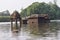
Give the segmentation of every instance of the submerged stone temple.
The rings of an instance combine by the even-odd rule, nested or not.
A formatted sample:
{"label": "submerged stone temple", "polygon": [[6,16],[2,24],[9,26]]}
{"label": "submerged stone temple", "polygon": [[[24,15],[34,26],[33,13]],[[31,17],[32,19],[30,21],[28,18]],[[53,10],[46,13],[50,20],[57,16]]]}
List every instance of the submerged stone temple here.
{"label": "submerged stone temple", "polygon": [[[11,30],[13,31],[17,31],[21,30],[21,23],[22,23],[20,14],[16,11],[14,11],[10,17],[11,19]],[[19,23],[18,24],[18,22],[19,22]]]}
{"label": "submerged stone temple", "polygon": [[48,14],[35,14],[31,15],[28,19],[28,24],[31,31],[35,31],[35,32],[43,30],[45,31],[48,27],[50,25],[48,25],[50,21],[49,16]]}

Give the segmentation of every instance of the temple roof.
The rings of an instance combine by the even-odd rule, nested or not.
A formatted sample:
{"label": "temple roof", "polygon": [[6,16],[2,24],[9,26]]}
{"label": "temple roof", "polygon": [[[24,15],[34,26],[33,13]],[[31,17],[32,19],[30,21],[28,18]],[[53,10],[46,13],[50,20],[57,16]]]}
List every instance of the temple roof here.
{"label": "temple roof", "polygon": [[15,11],[11,14],[11,18],[19,18],[20,16],[20,14],[16,11]]}

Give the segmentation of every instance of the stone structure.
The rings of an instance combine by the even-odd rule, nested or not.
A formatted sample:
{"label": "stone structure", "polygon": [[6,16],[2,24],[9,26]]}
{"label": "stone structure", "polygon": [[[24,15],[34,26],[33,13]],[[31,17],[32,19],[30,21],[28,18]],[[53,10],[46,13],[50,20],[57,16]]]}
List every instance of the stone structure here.
{"label": "stone structure", "polygon": [[[11,30],[16,29],[14,31],[17,31],[21,29],[21,23],[22,23],[20,14],[17,11],[14,11],[10,17],[11,17]],[[18,24],[18,21],[19,21],[19,24]],[[15,22],[15,24],[12,23]],[[20,24],[20,25],[19,24]],[[14,25],[14,26],[13,26]],[[19,25],[19,26],[18,26]]]}
{"label": "stone structure", "polygon": [[48,25],[50,21],[48,14],[34,14],[29,17],[31,18],[28,18],[28,24],[31,31],[35,30],[34,31],[36,32],[42,30],[46,31],[44,30],[47,29],[49,25]]}

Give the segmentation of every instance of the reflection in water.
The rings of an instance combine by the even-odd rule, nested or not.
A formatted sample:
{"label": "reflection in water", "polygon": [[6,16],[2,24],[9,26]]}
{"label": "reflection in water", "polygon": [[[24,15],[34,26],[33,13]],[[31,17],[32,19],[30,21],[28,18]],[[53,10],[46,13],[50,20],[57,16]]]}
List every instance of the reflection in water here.
{"label": "reflection in water", "polygon": [[12,33],[12,38],[14,38],[14,40],[19,40],[19,36],[18,38],[19,34],[19,33],[14,32],[16,33]]}
{"label": "reflection in water", "polygon": [[7,23],[3,23],[1,24],[0,22],[0,40],[60,40],[60,31],[59,29],[58,31],[58,27],[60,29],[59,27],[60,25],[60,23],[51,23],[49,24],[50,28],[49,28],[48,32],[42,33],[44,34],[38,35],[30,34],[30,32],[26,30],[28,30],[27,26],[28,27],[27,25],[23,25],[23,27],[22,27],[20,32],[16,33],[16,32],[13,33],[12,31],[11,33],[10,22],[9,23],[5,22]]}
{"label": "reflection in water", "polygon": [[35,34],[42,35],[47,32],[49,32],[50,28],[49,24],[51,23],[41,23],[37,25],[31,25],[33,26],[29,25],[27,26],[29,27],[28,30],[30,30],[30,33]]}

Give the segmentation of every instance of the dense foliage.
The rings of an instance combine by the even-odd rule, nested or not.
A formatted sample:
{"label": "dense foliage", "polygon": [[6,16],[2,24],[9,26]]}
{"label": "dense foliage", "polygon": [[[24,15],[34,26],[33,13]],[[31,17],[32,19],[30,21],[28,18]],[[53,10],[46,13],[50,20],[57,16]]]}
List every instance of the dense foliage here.
{"label": "dense foliage", "polygon": [[31,5],[24,9],[22,9],[21,14],[22,17],[29,16],[33,14],[49,14],[49,17],[52,19],[60,19],[60,8],[55,4],[49,3],[49,4],[42,2],[43,3],[35,2],[31,4]]}

